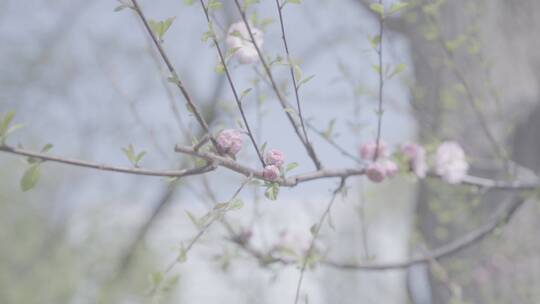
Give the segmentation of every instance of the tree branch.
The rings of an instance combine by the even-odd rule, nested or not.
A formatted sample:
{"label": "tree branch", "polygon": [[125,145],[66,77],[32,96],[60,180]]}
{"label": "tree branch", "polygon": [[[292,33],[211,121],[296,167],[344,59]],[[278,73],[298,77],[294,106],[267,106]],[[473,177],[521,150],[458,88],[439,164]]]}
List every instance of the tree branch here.
{"label": "tree branch", "polygon": [[48,161],[66,164],[75,166],[88,168],[105,171],[108,171],[138,175],[170,177],[180,177],[205,173],[214,170],[215,166],[209,164],[198,168],[178,170],[156,170],[137,168],[124,167],[102,164],[81,160],[49,155],[48,154],[36,152],[19,148],[12,147],[4,145],[5,146],[0,146],[0,151],[29,157],[44,161]]}
{"label": "tree branch", "polygon": [[424,255],[412,258],[404,261],[391,263],[368,263],[364,264],[360,263],[343,263],[332,261],[323,261],[324,265],[346,270],[382,270],[401,269],[406,268],[415,264],[429,262],[432,260],[436,260],[450,256],[479,242],[494,231],[498,227],[509,222],[517,210],[523,205],[525,201],[522,197],[516,196],[507,206],[503,206],[495,215],[492,220],[475,230],[463,236]]}

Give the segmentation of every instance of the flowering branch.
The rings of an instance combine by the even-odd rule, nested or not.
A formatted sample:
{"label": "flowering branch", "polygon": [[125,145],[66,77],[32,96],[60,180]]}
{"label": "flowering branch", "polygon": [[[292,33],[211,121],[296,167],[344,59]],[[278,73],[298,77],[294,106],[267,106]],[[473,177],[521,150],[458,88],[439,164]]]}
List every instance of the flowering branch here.
{"label": "flowering branch", "polygon": [[248,21],[245,13],[240,4],[238,0],[235,0],[235,3],[245,25],[249,34],[251,40],[267,75],[270,81],[273,91],[274,91],[279,102],[284,111],[285,114],[293,127],[295,132],[300,140],[304,146],[308,154],[314,163],[317,169],[321,169],[322,167],[321,163],[317,156],[313,147],[302,135],[296,122],[292,115],[287,111],[290,107],[285,99],[282,95],[273,76],[272,72],[255,40],[251,27]]}
{"label": "flowering branch", "polygon": [[[0,152],[9,153],[34,158],[39,160],[55,162],[75,166],[99,170],[138,175],[168,177],[179,177],[204,174],[215,170],[217,166],[221,166],[245,176],[251,175],[255,178],[270,181],[264,177],[262,171],[245,166],[229,158],[208,152],[199,151],[192,147],[176,146],[175,151],[197,157],[206,160],[209,164],[197,168],[178,170],[155,170],[140,168],[132,168],[96,163],[83,160],[55,156],[44,153],[4,145],[0,145]],[[334,178],[346,178],[356,176],[361,176],[366,174],[366,169],[362,167],[358,168],[328,169],[322,169],[285,178],[280,177],[271,181],[286,187],[294,187],[301,183],[319,179]],[[518,181],[502,181],[467,175],[462,179],[461,184],[471,186],[487,189],[495,189],[511,191],[534,190],[540,187],[540,181],[536,180],[528,182]],[[442,178],[433,173],[428,176],[435,178]]]}
{"label": "flowering branch", "polygon": [[[212,28],[209,29],[212,31],[212,40],[215,46],[219,56],[220,62],[222,66],[228,81],[236,102],[238,108],[247,131],[247,133],[251,141],[259,159],[263,167],[265,166],[264,160],[250,127],[246,117],[244,111],[241,101],[236,89],[233,81],[223,53],[215,35]],[[200,0],[201,5],[203,9],[207,21],[210,27],[212,23],[210,17],[207,5],[205,5],[204,0]]]}
{"label": "flowering branch", "polygon": [[178,152],[194,156],[208,161],[216,165],[224,167],[243,175],[247,176],[251,175],[255,178],[276,183],[281,186],[290,187],[294,187],[301,183],[318,179],[333,178],[340,178],[364,175],[366,170],[363,168],[327,169],[323,169],[307,173],[285,178],[279,177],[275,179],[269,179],[264,176],[262,171],[248,167],[237,162],[232,159],[209,152],[197,151],[190,147],[186,147],[177,145],[174,149]]}
{"label": "flowering branch", "polygon": [[[378,57],[378,70],[379,78],[378,101],[378,108],[377,112],[378,118],[377,125],[376,148],[373,160],[376,161],[379,156],[379,148],[380,144],[382,127],[383,105],[383,95],[384,81],[383,52],[383,46],[384,24],[384,8],[378,13],[379,27],[379,34],[378,41],[379,39],[378,47],[376,50]],[[383,8],[383,0],[379,0],[379,5]]]}

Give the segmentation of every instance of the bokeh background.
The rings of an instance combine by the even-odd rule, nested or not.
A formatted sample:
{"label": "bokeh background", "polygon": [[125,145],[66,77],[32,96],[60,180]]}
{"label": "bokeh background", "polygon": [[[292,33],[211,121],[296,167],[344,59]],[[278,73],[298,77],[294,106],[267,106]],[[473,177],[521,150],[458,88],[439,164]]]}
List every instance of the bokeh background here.
{"label": "bokeh background", "polygon": [[[162,178],[127,175],[45,163],[38,186],[26,193],[18,186],[26,165],[21,157],[0,153],[0,303],[293,303],[299,265],[261,265],[230,242],[222,226],[213,226],[188,254],[187,260],[165,275],[159,292],[150,293],[153,281],[177,255],[179,247],[198,233],[184,211],[203,216],[215,201],[228,201],[243,178],[222,168],[203,177],[188,177],[173,184]],[[141,165],[147,168],[174,169],[192,164],[194,159],[174,153],[174,144],[189,144],[201,131],[184,105],[184,100],[171,84],[140,20],[129,8],[115,13],[116,1],[44,0],[0,0],[0,112],[17,111],[15,121],[26,126],[9,137],[9,143],[37,150],[49,142],[53,144],[52,154],[111,164],[130,166],[121,149],[131,144],[139,151],[147,151]],[[407,65],[406,71],[385,84],[384,140],[393,145],[406,141],[418,141],[429,146],[448,138],[464,145],[475,175],[504,179],[509,177],[503,162],[484,132],[486,124],[512,163],[523,167],[510,177],[529,178],[540,170],[540,104],[539,1],[411,0],[408,9],[386,21],[384,62]],[[539,203],[529,198],[510,222],[488,238],[450,258],[405,269],[380,271],[345,271],[322,265],[306,272],[301,301],[312,303],[536,303],[540,302]],[[483,224],[515,194],[448,186],[437,180],[418,181],[403,175],[376,187],[360,178],[350,179],[348,196],[340,197],[332,212],[333,227],[324,227],[320,240],[330,260],[366,262],[396,262],[444,244]],[[306,75],[316,75],[301,91],[306,119],[318,130],[328,131],[340,146],[355,155],[359,144],[376,136],[377,77],[371,66],[378,60],[367,39],[378,32],[377,19],[363,0],[305,0],[301,5],[286,5],[284,16],[291,52]],[[155,20],[177,17],[165,37],[164,47],[191,94],[204,111],[213,131],[235,126],[239,117],[224,75],[214,72],[218,59],[214,48],[200,38],[208,28],[201,7],[178,0],[139,0],[148,18]],[[310,238],[309,230],[323,211],[338,181],[325,179],[281,191],[277,202],[265,199],[262,188],[249,186],[240,194],[245,207],[226,215],[235,227],[252,230],[252,243],[259,248],[271,248],[284,233],[295,236],[296,245]],[[300,163],[295,173],[314,170],[267,85],[259,79],[256,68],[231,62],[231,66],[237,89],[254,88],[244,101],[259,141],[284,151],[288,161]],[[265,30],[264,53],[273,57],[284,54],[275,1],[263,0],[249,11],[268,23]],[[310,135],[326,168],[358,166],[312,130]],[[240,19],[232,0],[224,0],[222,9],[215,12],[219,33]],[[273,68],[285,92],[291,93],[287,66]],[[245,148],[238,157],[244,164],[258,164],[252,150]]]}

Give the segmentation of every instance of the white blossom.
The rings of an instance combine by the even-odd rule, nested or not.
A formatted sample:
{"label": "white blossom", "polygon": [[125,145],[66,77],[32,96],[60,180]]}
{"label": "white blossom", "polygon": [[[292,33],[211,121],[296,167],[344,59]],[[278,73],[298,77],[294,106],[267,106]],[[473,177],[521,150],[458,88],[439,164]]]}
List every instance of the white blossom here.
{"label": "white blossom", "polygon": [[[247,28],[243,21],[239,21],[230,26],[227,34],[226,43],[229,49],[234,49],[234,55],[241,64],[251,64],[257,62],[259,58],[256,48],[252,41],[251,37]],[[256,46],[260,49],[263,43],[263,32],[250,24],[250,27]]]}
{"label": "white blossom", "polygon": [[469,165],[466,160],[464,151],[458,143],[451,141],[445,141],[438,147],[436,152],[435,167],[436,173],[449,183],[453,184],[460,183],[466,175],[469,168]]}

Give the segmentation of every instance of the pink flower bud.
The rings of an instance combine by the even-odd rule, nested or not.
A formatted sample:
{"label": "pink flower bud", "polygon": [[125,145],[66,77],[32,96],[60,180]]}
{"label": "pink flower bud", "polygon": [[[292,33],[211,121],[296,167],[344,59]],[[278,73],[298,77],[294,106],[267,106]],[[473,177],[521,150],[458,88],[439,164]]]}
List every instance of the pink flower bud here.
{"label": "pink flower bud", "polygon": [[272,181],[277,179],[280,175],[280,171],[278,167],[274,165],[268,165],[264,168],[263,172],[263,176],[264,178]]}
{"label": "pink flower bud", "polygon": [[241,131],[234,129],[225,129],[219,133],[219,134],[216,138],[217,143],[219,152],[233,156],[235,156],[241,149],[243,142],[242,135]]}
{"label": "pink flower bud", "polygon": [[467,173],[469,166],[466,160],[464,151],[458,143],[451,141],[445,141],[438,147],[436,152],[435,167],[436,173],[449,183],[454,184],[459,183],[463,180]]}
{"label": "pink flower bud", "polygon": [[386,176],[391,177],[393,177],[399,172],[399,168],[395,162],[391,160],[386,159],[382,161],[381,162],[384,167]]}
{"label": "pink flower bud", "polygon": [[415,174],[419,178],[425,178],[428,168],[426,158],[426,153],[425,149],[421,146],[417,144],[413,143],[406,143],[401,146],[401,153],[405,156],[409,163],[410,168]]}
{"label": "pink flower bud", "polygon": [[369,165],[367,169],[366,174],[369,180],[373,181],[371,182],[379,183],[383,181],[386,175],[386,173],[385,166],[380,162],[374,162]]}
{"label": "pink flower bud", "polygon": [[279,150],[275,149],[271,149],[266,153],[265,157],[265,161],[267,165],[274,165],[278,167],[280,167],[284,164],[285,158],[283,153]]}
{"label": "pink flower bud", "polygon": [[[362,159],[367,160],[374,160],[377,149],[377,144],[374,140],[373,142],[364,143],[360,148],[360,155]],[[388,157],[388,153],[386,145],[387,144],[383,141],[379,141],[378,151],[377,156],[379,158],[383,158]]]}

